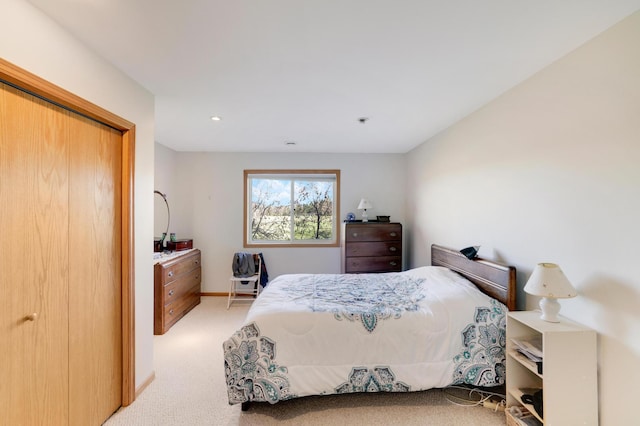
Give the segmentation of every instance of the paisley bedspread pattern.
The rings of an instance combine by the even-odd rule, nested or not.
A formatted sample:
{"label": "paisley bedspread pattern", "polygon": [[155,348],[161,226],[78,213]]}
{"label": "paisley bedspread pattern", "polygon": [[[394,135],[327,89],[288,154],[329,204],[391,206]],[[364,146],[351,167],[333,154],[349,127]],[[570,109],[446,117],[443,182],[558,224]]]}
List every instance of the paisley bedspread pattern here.
{"label": "paisley bedspread pattern", "polygon": [[479,386],[490,386],[501,385],[505,383],[505,354],[504,350],[506,342],[506,306],[497,301],[492,299],[490,307],[477,307],[475,312],[474,323],[469,324],[461,333],[462,341],[464,347],[463,351],[454,358],[455,368],[453,380],[455,384],[464,383]]}
{"label": "paisley bedspread pattern", "polygon": [[380,321],[392,318],[399,319],[404,312],[417,311],[421,300],[425,298],[423,287],[425,279],[421,278],[406,277],[390,274],[381,274],[377,276],[378,281],[373,286],[370,278],[366,274],[360,275],[345,275],[324,274],[303,276],[297,283],[286,283],[283,287],[284,291],[304,293],[306,297],[296,299],[296,303],[304,305],[313,312],[331,312],[337,320],[359,321],[369,333],[373,332]]}
{"label": "paisley bedspread pattern", "polygon": [[409,392],[462,383],[478,386],[496,386],[504,383],[506,307],[478,291],[473,285],[447,268],[423,267],[395,274],[359,275],[332,275],[294,274],[277,277],[254,302],[247,315],[244,326],[223,343],[224,363],[229,403],[234,404],[253,401],[271,403],[304,396],[362,392]]}
{"label": "paisley bedspread pattern", "polygon": [[[225,372],[230,405],[250,401],[275,403],[284,400],[297,397],[290,393],[290,388],[287,368],[275,364],[275,343],[266,337],[260,337],[260,332],[254,322],[245,326],[224,343]],[[411,391],[410,385],[395,380],[395,376],[390,367],[386,366],[378,366],[371,369],[364,367],[353,367],[347,381],[334,389],[336,394],[371,392],[407,392]]]}
{"label": "paisley bedspread pattern", "polygon": [[280,366],[275,363],[276,351],[276,343],[266,337],[261,337],[258,327],[254,322],[243,327],[223,344],[225,371],[229,401],[230,404],[240,403],[248,401],[266,401],[272,403],[296,397],[290,393],[290,387],[286,367]]}
{"label": "paisley bedspread pattern", "polygon": [[395,381],[395,376],[389,366],[379,366],[372,369],[365,367],[357,367],[353,368],[346,382],[336,388],[335,392],[339,394],[350,393],[373,392],[410,392],[410,386],[404,383]]}

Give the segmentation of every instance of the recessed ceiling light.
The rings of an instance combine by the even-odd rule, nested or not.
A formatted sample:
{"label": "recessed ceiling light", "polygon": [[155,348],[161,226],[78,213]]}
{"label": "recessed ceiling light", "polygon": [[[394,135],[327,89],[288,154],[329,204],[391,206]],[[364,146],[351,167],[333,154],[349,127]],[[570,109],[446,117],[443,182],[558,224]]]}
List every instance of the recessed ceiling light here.
{"label": "recessed ceiling light", "polygon": [[209,118],[213,121],[221,121],[221,117],[217,116],[212,116]]}
{"label": "recessed ceiling light", "polygon": [[288,146],[295,146],[297,143],[294,141],[285,141],[284,144]]}

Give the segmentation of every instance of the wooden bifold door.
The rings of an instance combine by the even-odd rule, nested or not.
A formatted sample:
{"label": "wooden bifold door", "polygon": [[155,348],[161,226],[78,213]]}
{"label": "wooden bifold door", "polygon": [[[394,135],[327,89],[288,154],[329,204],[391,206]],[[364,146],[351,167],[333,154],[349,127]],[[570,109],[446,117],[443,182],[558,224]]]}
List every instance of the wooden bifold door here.
{"label": "wooden bifold door", "polygon": [[0,231],[2,248],[0,257],[1,291],[3,307],[0,312],[0,425],[91,425],[103,423],[122,403],[123,360],[122,329],[122,132],[116,130],[6,84],[0,82]]}

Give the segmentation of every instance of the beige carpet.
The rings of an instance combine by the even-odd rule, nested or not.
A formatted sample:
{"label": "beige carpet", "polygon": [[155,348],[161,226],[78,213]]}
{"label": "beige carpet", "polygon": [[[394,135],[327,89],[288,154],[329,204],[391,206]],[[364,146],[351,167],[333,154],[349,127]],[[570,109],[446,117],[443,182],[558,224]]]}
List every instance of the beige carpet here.
{"label": "beige carpet", "polygon": [[107,420],[105,426],[164,425],[309,425],[469,425],[505,425],[504,413],[477,406],[472,407],[456,405],[450,395],[468,398],[468,392],[455,390],[445,391],[439,389],[423,392],[388,394],[360,394],[301,398],[272,405],[262,403],[253,405],[248,412],[242,412],[239,405],[229,406],[227,399],[223,363],[222,344],[242,323],[249,305],[235,305],[226,311],[226,298],[202,297],[202,303],[176,324],[164,336],[154,336],[155,379],[132,405],[120,410]]}

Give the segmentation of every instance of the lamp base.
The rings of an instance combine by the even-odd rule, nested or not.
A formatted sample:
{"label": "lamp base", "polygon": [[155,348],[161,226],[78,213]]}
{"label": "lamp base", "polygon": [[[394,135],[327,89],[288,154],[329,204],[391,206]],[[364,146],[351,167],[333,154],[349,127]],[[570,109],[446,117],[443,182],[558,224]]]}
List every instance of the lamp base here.
{"label": "lamp base", "polygon": [[368,216],[366,210],[367,209],[364,209],[362,215],[362,222],[368,222]]}
{"label": "lamp base", "polygon": [[544,297],[540,300],[539,305],[542,312],[541,319],[546,321],[556,323],[561,321],[558,316],[560,309],[560,305],[556,298],[550,298]]}

